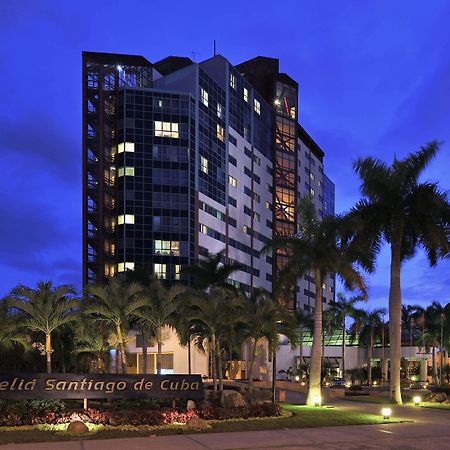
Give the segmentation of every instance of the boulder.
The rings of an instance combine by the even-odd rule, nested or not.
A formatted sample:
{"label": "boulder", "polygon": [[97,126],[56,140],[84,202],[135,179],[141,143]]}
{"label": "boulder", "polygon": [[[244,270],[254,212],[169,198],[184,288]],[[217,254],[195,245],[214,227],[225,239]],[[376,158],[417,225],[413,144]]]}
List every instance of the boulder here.
{"label": "boulder", "polygon": [[244,407],[248,405],[247,401],[246,400],[243,395],[239,392],[231,390],[225,390],[222,392],[221,403],[225,408]]}
{"label": "boulder", "polygon": [[205,421],[204,420],[197,417],[194,417],[187,421],[186,425],[189,430],[194,430],[199,431],[204,430],[210,428],[210,425]]}
{"label": "boulder", "polygon": [[70,433],[75,434],[85,434],[89,432],[89,431],[88,427],[81,421],[77,420],[72,422],[68,425],[67,431]]}
{"label": "boulder", "polygon": [[187,410],[191,410],[196,409],[196,405],[194,401],[192,400],[188,400],[186,408]]}
{"label": "boulder", "polygon": [[424,400],[427,402],[436,403],[443,403],[447,401],[447,396],[446,394],[442,392],[437,392],[439,393],[430,393],[430,394],[426,396]]}

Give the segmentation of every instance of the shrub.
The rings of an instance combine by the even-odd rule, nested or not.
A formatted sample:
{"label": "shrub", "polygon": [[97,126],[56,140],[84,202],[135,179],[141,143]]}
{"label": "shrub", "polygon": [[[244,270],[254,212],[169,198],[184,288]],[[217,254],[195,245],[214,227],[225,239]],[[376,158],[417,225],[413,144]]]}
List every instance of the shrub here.
{"label": "shrub", "polygon": [[448,396],[450,396],[450,387],[449,385],[446,385],[442,386],[438,386],[431,388],[431,392],[436,393],[444,393]]}

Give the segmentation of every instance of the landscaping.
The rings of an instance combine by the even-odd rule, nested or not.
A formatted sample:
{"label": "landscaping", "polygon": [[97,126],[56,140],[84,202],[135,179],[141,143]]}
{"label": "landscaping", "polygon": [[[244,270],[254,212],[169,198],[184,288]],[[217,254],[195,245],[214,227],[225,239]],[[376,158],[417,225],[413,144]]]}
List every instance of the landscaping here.
{"label": "landscaping", "polygon": [[[52,424],[37,423],[26,425],[0,427],[0,444],[26,442],[45,442],[75,439],[102,439],[126,437],[139,437],[174,434],[184,434],[202,432],[218,432],[251,431],[290,428],[300,428],[390,423],[394,423],[404,421],[398,418],[386,420],[377,415],[349,411],[343,408],[313,407],[286,404],[281,407],[268,404],[260,407],[267,414],[274,413],[273,417],[261,417],[255,418],[250,415],[251,410],[240,408],[232,414],[235,418],[228,418],[230,414],[220,417],[216,408],[216,415],[219,419],[208,418],[204,412],[180,412],[176,413],[172,410],[160,411],[154,410],[153,424],[139,424],[136,415],[127,425],[125,420],[121,423],[111,424],[111,418],[118,414],[112,407],[111,414],[88,411],[85,417],[82,413],[73,418],[87,419],[86,417],[92,418],[96,423],[86,422],[89,431],[82,435],[67,432],[68,423],[67,416],[63,414],[64,408],[61,404],[58,414],[62,421],[55,420]],[[203,415],[207,428],[193,429],[187,425],[188,418]],[[50,414],[41,406],[35,404],[30,406],[30,411],[37,411],[40,407],[43,414]],[[144,420],[150,416],[140,412],[139,417]],[[37,417],[33,412],[30,417]],[[162,425],[160,417],[164,417]]]}

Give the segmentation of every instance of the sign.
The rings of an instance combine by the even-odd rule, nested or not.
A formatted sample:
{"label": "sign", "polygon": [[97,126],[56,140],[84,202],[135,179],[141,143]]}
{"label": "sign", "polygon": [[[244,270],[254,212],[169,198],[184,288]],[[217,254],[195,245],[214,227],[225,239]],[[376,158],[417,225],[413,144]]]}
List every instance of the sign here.
{"label": "sign", "polygon": [[28,373],[26,374],[0,374],[0,399],[12,399],[16,400],[49,398],[56,399],[107,399],[120,398],[124,399],[139,398],[178,398],[199,399],[204,398],[203,383],[200,375],[143,375],[97,374],[56,374]]}

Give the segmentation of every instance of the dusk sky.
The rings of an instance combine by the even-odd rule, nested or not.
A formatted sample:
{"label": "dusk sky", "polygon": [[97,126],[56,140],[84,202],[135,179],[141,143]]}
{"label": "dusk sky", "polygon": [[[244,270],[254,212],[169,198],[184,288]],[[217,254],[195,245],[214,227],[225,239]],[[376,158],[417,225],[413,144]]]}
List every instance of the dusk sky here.
{"label": "dusk sky", "polygon": [[[81,50],[138,54],[154,62],[168,55],[195,56],[197,61],[212,57],[213,39],[217,40],[217,51],[235,64],[259,55],[280,58],[280,69],[299,81],[299,121],[326,153],[326,171],[336,186],[336,212],[343,213],[359,199],[359,182],[351,167],[357,157],[371,155],[391,162],[395,153],[399,159],[435,138],[443,142],[441,150],[424,174],[424,179],[438,180],[443,190],[450,190],[450,4],[448,0],[418,1],[282,1],[222,2],[208,1],[75,1],[0,1],[1,28],[0,33],[0,166],[2,170],[0,187],[0,297],[19,283],[32,286],[40,279],[81,286]],[[403,302],[425,304],[431,301],[450,302],[450,260],[431,269],[420,252],[413,260],[403,264]],[[386,247],[379,257],[377,272],[369,277],[369,307],[387,306],[389,282],[389,255]]]}

